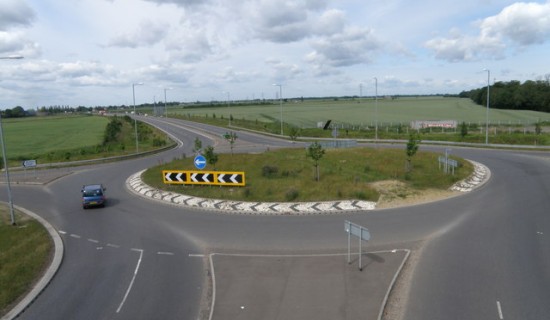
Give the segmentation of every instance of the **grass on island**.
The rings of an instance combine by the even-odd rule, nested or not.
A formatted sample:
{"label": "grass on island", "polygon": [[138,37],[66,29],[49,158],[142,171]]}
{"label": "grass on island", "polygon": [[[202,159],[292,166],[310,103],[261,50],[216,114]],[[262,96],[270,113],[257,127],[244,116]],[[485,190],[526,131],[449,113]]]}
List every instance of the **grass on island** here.
{"label": "grass on island", "polygon": [[231,171],[245,171],[246,187],[197,186],[171,185],[163,183],[162,170],[195,170],[192,158],[174,160],[173,162],[148,169],[142,176],[145,183],[159,189],[200,197],[244,201],[264,201],[273,202],[341,200],[346,199],[377,201],[380,195],[373,185],[375,181],[396,180],[404,183],[410,188],[418,190],[433,189],[445,190],[456,182],[465,178],[473,172],[473,166],[467,161],[457,158],[459,165],[454,175],[446,174],[438,168],[438,154],[419,151],[412,160],[413,168],[411,172],[406,172],[406,150],[393,149],[353,148],[351,149],[327,149],[323,158],[319,161],[320,169],[320,181],[315,181],[315,170],[312,159],[307,158],[305,149],[289,149],[269,151],[261,154],[219,154],[219,160],[214,167],[210,165],[204,170]]}
{"label": "grass on island", "polygon": [[20,296],[29,290],[37,279],[47,267],[53,252],[53,244],[49,235],[45,228],[38,222],[25,215],[16,212],[16,226],[12,226],[10,217],[9,210],[5,204],[0,204],[0,211],[0,315],[6,314]]}

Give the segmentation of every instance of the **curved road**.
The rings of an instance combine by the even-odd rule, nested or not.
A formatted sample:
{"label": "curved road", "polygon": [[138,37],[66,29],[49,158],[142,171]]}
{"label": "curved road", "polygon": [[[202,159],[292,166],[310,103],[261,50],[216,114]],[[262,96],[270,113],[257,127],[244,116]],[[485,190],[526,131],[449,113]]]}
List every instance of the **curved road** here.
{"label": "curved road", "polygon": [[[369,250],[412,249],[412,256],[398,284],[398,297],[391,300],[392,317],[399,319],[544,319],[550,314],[550,223],[550,153],[541,152],[506,151],[454,148],[453,154],[485,164],[492,172],[492,180],[475,192],[443,201],[403,208],[324,216],[250,216],[228,215],[202,210],[184,209],[136,197],[127,190],[124,183],[131,174],[156,164],[191,154],[195,138],[199,137],[205,146],[213,143],[217,150],[229,151],[228,144],[219,137],[226,129],[170,119],[142,118],[181,140],[182,147],[161,154],[140,159],[81,168],[44,186],[13,185],[13,202],[43,216],[62,234],[65,244],[65,256],[61,268],[49,286],[19,318],[24,319],[187,319],[208,318],[207,314],[201,314],[200,297],[206,293],[208,274],[205,256],[210,253],[345,253],[347,237],[343,230],[343,220],[349,220],[368,227],[374,237],[368,242]],[[103,209],[81,210],[79,198],[81,184],[102,182],[108,187],[109,205]],[[239,131],[235,152],[261,152],[267,149],[289,146],[290,142]],[[443,153],[445,147],[421,147]]]}

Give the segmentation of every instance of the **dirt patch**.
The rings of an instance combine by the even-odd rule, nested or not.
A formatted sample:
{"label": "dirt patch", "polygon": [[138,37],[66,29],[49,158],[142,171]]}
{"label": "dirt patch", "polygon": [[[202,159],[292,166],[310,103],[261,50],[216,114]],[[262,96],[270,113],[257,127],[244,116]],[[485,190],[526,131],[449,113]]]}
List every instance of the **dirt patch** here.
{"label": "dirt patch", "polygon": [[456,191],[434,189],[418,190],[409,187],[406,183],[395,180],[386,180],[384,181],[375,182],[370,185],[380,193],[380,197],[377,203],[377,208],[392,208],[436,201],[450,197],[460,193]]}

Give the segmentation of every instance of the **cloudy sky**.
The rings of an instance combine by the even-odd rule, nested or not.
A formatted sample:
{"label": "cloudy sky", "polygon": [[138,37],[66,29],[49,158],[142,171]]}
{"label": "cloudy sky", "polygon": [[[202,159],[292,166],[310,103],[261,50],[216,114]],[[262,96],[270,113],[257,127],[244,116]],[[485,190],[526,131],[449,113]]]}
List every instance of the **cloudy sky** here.
{"label": "cloudy sky", "polygon": [[279,90],[273,83],[282,84],[283,97],[361,95],[374,96],[376,76],[379,95],[454,93],[486,85],[489,68],[491,81],[530,80],[543,79],[550,71],[550,1],[519,2],[504,0],[377,0],[45,0],[0,0],[0,57],[25,56],[20,60],[0,59],[0,109],[22,106],[26,109],[52,105],[87,106],[132,104],[132,83],[144,83],[135,87],[136,104],[164,100],[165,87],[168,101],[198,101],[276,98]]}

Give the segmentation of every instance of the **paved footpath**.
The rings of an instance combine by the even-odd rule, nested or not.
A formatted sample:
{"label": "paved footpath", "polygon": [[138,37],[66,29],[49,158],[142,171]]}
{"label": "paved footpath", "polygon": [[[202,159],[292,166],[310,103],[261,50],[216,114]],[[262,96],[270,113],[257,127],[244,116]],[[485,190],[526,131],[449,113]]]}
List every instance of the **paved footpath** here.
{"label": "paved footpath", "polygon": [[[138,195],[149,198],[170,203],[174,205],[205,209],[220,211],[225,213],[242,214],[296,215],[328,214],[341,213],[347,213],[355,211],[374,210],[376,207],[376,202],[357,200],[327,201],[317,202],[283,202],[279,203],[271,202],[256,202],[234,201],[200,198],[167,191],[159,190],[149,186],[141,180],[141,175],[143,170],[134,174],[127,179],[126,184],[129,189]],[[449,189],[453,191],[466,192],[471,191],[486,182],[490,177],[490,170],[482,164],[471,161],[474,166],[474,171],[472,175],[466,179],[458,182]]]}

